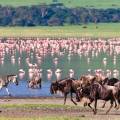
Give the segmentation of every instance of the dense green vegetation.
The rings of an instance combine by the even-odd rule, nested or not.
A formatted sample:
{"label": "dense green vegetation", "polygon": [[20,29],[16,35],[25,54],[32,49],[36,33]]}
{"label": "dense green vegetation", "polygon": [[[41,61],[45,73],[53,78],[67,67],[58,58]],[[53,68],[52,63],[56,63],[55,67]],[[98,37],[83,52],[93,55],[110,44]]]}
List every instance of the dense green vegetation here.
{"label": "dense green vegetation", "polygon": [[71,25],[75,25],[91,23],[105,23],[116,22],[120,22],[120,9],[102,9],[84,8],[68,8],[61,4],[52,4],[48,6],[46,5],[39,5],[28,7],[29,6],[23,7],[7,7],[9,6],[4,7],[0,6],[0,26],[61,26],[66,24]]}
{"label": "dense green vegetation", "polygon": [[24,36],[31,37],[86,37],[84,36],[91,37],[120,37],[120,23],[108,23],[110,24],[104,23],[100,23],[102,24],[97,24],[97,28],[96,29],[96,24],[87,24],[86,27],[88,28],[84,28],[84,25],[78,25],[80,26],[76,25],[70,26],[49,27],[45,26],[41,27],[0,27],[0,36],[3,37],[10,37],[8,36],[15,37],[26,37]]}
{"label": "dense green vegetation", "polygon": [[94,8],[92,7],[97,8],[120,8],[120,1],[118,0],[11,0],[13,1],[9,0],[0,0],[0,4],[4,6],[8,5],[13,6],[26,6],[37,5],[45,3],[45,4],[58,3],[63,3],[66,5],[64,6],[71,7],[90,7]]}

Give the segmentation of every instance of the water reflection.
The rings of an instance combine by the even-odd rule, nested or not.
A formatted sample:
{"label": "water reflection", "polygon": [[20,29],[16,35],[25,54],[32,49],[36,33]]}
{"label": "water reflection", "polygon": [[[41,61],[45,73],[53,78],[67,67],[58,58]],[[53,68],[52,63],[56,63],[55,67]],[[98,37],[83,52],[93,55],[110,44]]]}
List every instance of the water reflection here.
{"label": "water reflection", "polygon": [[[40,38],[9,38],[5,39],[1,38],[0,41],[0,74],[4,75],[5,74],[18,74],[21,84],[17,87],[12,86],[14,85],[9,86],[14,95],[19,96],[19,95],[28,96],[33,96],[50,95],[49,92],[49,86],[51,81],[54,80],[58,80],[67,77],[67,76],[72,77],[78,78],[83,74],[92,74],[94,73],[99,74],[103,74],[109,77],[114,77],[119,78],[120,64],[120,38],[112,39],[108,39],[104,40],[99,38],[100,39],[93,40],[89,38],[62,38],[64,39],[59,38],[55,39],[45,38],[46,39]],[[28,89],[27,85],[27,81],[31,79],[35,71],[37,71],[37,72],[42,79],[42,89],[40,90],[36,90]],[[3,95],[1,91],[0,95]]]}

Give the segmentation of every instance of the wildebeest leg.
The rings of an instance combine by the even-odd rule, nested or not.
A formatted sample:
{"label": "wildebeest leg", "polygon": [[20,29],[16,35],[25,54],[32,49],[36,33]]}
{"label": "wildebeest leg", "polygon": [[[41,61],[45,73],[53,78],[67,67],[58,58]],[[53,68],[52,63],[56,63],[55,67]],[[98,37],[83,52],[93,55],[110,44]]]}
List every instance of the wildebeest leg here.
{"label": "wildebeest leg", "polygon": [[92,108],[90,104],[92,103],[88,103],[88,106],[93,110],[91,111],[95,112],[93,108]]}
{"label": "wildebeest leg", "polygon": [[98,113],[97,112],[97,99],[95,99],[95,104],[94,105],[95,109],[94,110],[94,114]]}
{"label": "wildebeest leg", "polygon": [[117,96],[113,95],[114,100],[115,104],[115,106],[113,107],[117,108]]}
{"label": "wildebeest leg", "polygon": [[116,108],[118,110],[120,106],[120,98],[117,99],[118,105]]}
{"label": "wildebeest leg", "polygon": [[64,96],[64,105],[65,105],[67,97],[67,93],[65,93]]}
{"label": "wildebeest leg", "polygon": [[91,103],[94,101],[90,99],[90,102],[88,103],[88,107],[92,109],[93,113],[94,111],[95,110],[91,107]]}
{"label": "wildebeest leg", "polygon": [[11,96],[10,92],[9,91],[7,87],[6,90],[9,96]]}
{"label": "wildebeest leg", "polygon": [[120,104],[117,104],[119,105],[115,108],[118,110],[120,106]]}
{"label": "wildebeest leg", "polygon": [[76,105],[78,104],[73,100],[73,96],[72,92],[70,93],[71,97],[71,101]]}
{"label": "wildebeest leg", "polygon": [[117,96],[117,101],[118,105],[116,109],[118,110],[120,106],[120,91],[119,89]]}
{"label": "wildebeest leg", "polygon": [[104,108],[106,104],[106,101],[104,101],[104,105],[103,103],[102,108]]}
{"label": "wildebeest leg", "polygon": [[111,104],[109,109],[107,110],[106,114],[110,111],[113,106],[113,100],[111,100],[110,103]]}
{"label": "wildebeest leg", "polygon": [[117,103],[115,98],[115,108],[117,108]]}

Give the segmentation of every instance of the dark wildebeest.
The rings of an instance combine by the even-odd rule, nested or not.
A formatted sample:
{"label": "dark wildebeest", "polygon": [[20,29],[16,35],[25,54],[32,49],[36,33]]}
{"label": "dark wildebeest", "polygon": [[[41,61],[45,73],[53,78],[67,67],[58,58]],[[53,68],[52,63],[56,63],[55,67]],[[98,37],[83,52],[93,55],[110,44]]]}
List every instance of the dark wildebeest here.
{"label": "dark wildebeest", "polygon": [[116,78],[112,78],[108,79],[110,78],[105,78],[102,83],[103,85],[107,84],[106,85],[114,86],[115,83],[120,82],[120,80]]}
{"label": "dark wildebeest", "polygon": [[[88,105],[92,110],[94,113],[95,115],[97,112],[97,100],[100,100],[98,99],[106,101],[110,101],[110,105],[111,104],[109,109],[107,110],[106,114],[110,111],[113,106],[114,101],[116,106],[117,106],[116,99],[116,97],[114,95],[113,90],[112,90],[105,86],[100,84],[101,83],[95,82],[89,86],[87,86],[83,88],[78,88],[77,95],[76,93],[76,98],[78,102],[82,99],[80,98],[86,97],[88,98],[90,102],[89,101]],[[94,108],[94,110],[91,106],[91,103],[94,101],[95,101]],[[114,88],[115,90],[115,87]]]}
{"label": "dark wildebeest", "polygon": [[33,89],[36,88],[41,88],[41,82],[42,80],[38,74],[34,74],[32,80],[29,81],[28,86],[28,87]]}
{"label": "dark wildebeest", "polygon": [[120,103],[120,81],[119,81],[113,85],[117,88],[118,91],[116,95],[117,100],[119,104],[117,109],[119,109]]}
{"label": "dark wildebeest", "polygon": [[[108,86],[110,83],[110,86],[112,82],[113,84],[114,79],[110,79],[110,81],[108,81],[109,79],[104,76],[92,75],[83,75],[83,77],[82,75],[80,79],[81,83],[81,87],[89,86],[90,85],[95,82],[97,82],[101,84],[104,84],[107,83],[105,84],[109,83]],[[105,107],[106,101],[105,101],[102,107],[102,108]],[[115,81],[116,81],[116,80],[115,79]],[[111,89],[112,89],[112,88],[111,87]]]}
{"label": "dark wildebeest", "polygon": [[64,94],[64,105],[66,102],[67,96],[70,92],[71,101],[76,105],[78,104],[73,100],[73,93],[75,93],[76,95],[77,88],[80,87],[80,81],[78,80],[73,79],[75,78],[65,78],[67,79],[57,80],[52,82],[50,88],[50,90],[51,94],[55,94],[59,91],[63,93],[61,94]]}
{"label": "dark wildebeest", "polygon": [[4,76],[1,76],[0,79],[0,89],[5,88],[6,88],[6,90],[9,96],[11,96],[11,95],[8,89],[8,84],[11,83],[11,82],[16,84],[17,86],[18,84],[17,75],[8,75]]}
{"label": "dark wildebeest", "polygon": [[[110,86],[115,86],[118,87],[116,89],[118,88],[119,89],[120,87],[119,87],[119,84],[116,84],[117,83],[120,82],[120,80],[116,78],[111,78],[109,79],[109,78],[105,78],[102,82],[103,85],[110,85]],[[120,102],[120,100],[119,100],[119,94],[118,94],[119,92],[117,93],[118,95],[115,96],[117,97],[118,103]],[[103,106],[102,106],[103,109],[105,107],[106,102],[103,104]],[[115,85],[116,84],[116,85]]]}

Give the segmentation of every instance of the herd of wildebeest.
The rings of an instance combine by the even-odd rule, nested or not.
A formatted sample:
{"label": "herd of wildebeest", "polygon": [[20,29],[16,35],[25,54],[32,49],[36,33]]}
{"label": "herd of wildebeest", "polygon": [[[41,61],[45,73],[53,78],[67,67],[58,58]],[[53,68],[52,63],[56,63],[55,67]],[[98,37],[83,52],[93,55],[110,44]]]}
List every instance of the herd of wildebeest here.
{"label": "herd of wildebeest", "polygon": [[[97,112],[97,101],[100,100],[104,100],[104,103],[102,107],[104,108],[107,101],[110,101],[110,106],[108,110],[107,109],[106,114],[110,111],[113,106],[117,109],[119,109],[120,101],[120,80],[119,80],[116,78],[110,78],[94,75],[82,75],[79,80],[77,80],[73,78],[68,78],[60,80],[53,81],[51,84],[50,89],[51,94],[55,94],[59,91],[63,93],[64,95],[64,104],[66,103],[66,99],[68,94],[70,93],[71,101],[76,105],[78,104],[75,102],[79,102],[83,99],[81,98],[86,98],[86,102],[84,102],[84,106],[89,106],[92,110],[95,115]],[[73,93],[75,93],[76,97],[76,101],[73,100]],[[94,102],[94,109],[90,104]]]}
{"label": "herd of wildebeest", "polygon": [[[120,80],[116,78],[110,78],[103,76],[94,75],[86,74],[88,75],[83,75],[79,78],[81,79],[70,78],[70,77],[68,78],[52,81],[50,87],[50,93],[52,94],[56,94],[59,92],[61,92],[64,96],[64,104],[66,103],[66,99],[68,94],[70,94],[71,101],[76,105],[78,104],[75,102],[79,102],[84,98],[86,98],[86,101],[84,101],[84,106],[89,106],[92,110],[95,115],[97,112],[97,101],[99,100],[103,100],[104,102],[103,106],[102,107],[104,108],[107,101],[110,101],[110,106],[108,110],[107,109],[106,114],[110,111],[113,106],[117,109],[119,109],[120,101]],[[12,82],[18,85],[18,77],[15,75],[6,75],[8,76],[1,77],[0,80],[0,88],[1,88],[5,87],[8,94],[10,95],[10,93],[7,87],[10,82]],[[33,88],[37,86],[37,87],[41,88],[41,78],[34,76],[32,80],[30,81],[28,81],[28,87],[33,87]],[[90,104],[94,102],[94,109]],[[72,99],[75,95],[76,100]],[[74,96],[73,95],[74,93]]]}

